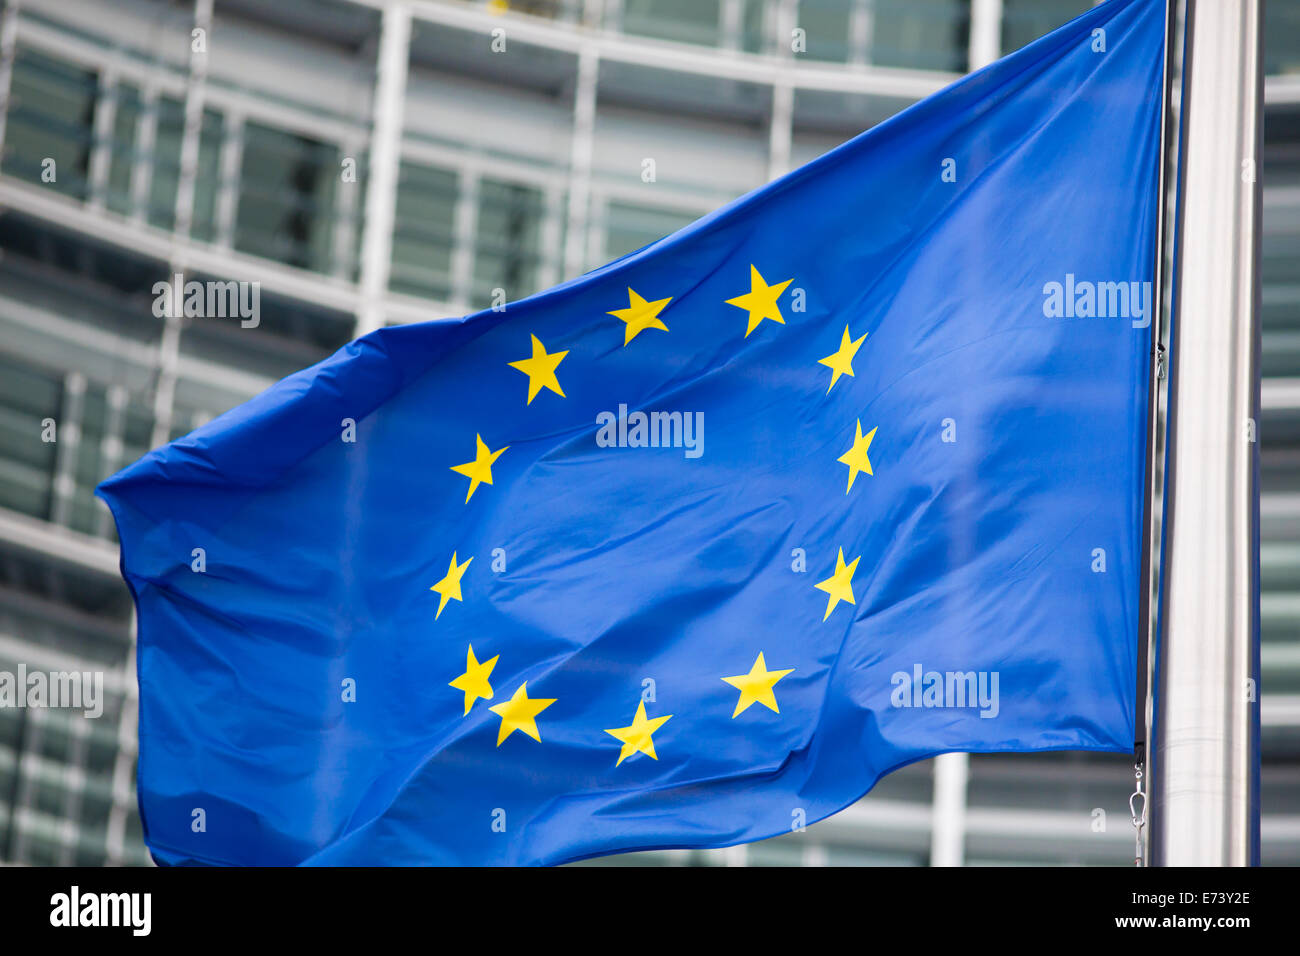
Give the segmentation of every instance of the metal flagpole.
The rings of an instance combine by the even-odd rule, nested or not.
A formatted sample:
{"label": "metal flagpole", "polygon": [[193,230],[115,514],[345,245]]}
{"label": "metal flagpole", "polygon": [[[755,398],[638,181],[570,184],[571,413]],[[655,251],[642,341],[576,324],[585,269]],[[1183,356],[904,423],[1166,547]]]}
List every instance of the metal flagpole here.
{"label": "metal flagpole", "polygon": [[1187,0],[1181,109],[1182,125],[1174,258],[1165,524],[1151,762],[1151,858],[1156,865],[1248,865],[1259,863],[1258,540],[1259,277],[1260,191],[1258,176],[1262,120],[1261,3],[1257,0]]}

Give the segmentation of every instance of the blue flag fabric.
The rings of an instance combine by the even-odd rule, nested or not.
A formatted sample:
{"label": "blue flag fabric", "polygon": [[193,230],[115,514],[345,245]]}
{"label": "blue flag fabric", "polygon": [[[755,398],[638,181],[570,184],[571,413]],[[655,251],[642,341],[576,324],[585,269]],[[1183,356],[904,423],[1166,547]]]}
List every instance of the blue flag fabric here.
{"label": "blue flag fabric", "polygon": [[139,623],[139,795],[147,843],[158,862],[218,864],[550,864],[638,848],[722,846],[779,835],[845,808],[894,768],[946,751],[1130,750],[1133,741],[1143,467],[1164,5],[1156,0],[1109,0],[1061,29],[673,235],[587,275],[494,312],[376,331],[112,477],[99,490],[114,512]]}

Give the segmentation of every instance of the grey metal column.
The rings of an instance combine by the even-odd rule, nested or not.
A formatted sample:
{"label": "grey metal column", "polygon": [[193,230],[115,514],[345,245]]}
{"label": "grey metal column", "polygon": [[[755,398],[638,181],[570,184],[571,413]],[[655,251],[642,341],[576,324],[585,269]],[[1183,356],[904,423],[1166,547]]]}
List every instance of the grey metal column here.
{"label": "grey metal column", "polygon": [[7,116],[9,111],[9,100],[16,49],[16,44],[19,10],[19,0],[6,0],[0,14],[0,162],[3,158]]}
{"label": "grey metal column", "polygon": [[997,60],[1001,53],[1001,38],[1000,31],[1003,15],[1003,0],[974,0],[971,4],[970,30],[968,48],[968,67],[972,72]]}
{"label": "grey metal column", "polygon": [[[596,43],[586,40],[579,49],[575,79],[569,178],[569,198],[563,262],[563,280],[579,275],[589,266],[587,253],[590,245],[590,184],[592,171],[597,93],[599,78],[599,49]],[[520,290],[507,290],[507,299],[518,299]]]}
{"label": "grey metal column", "polygon": [[376,63],[376,74],[369,155],[369,172],[364,206],[365,218],[362,232],[360,256],[360,304],[356,327],[357,338],[385,325],[385,299],[388,289],[396,200],[401,158],[401,146],[411,38],[411,10],[405,3],[393,1],[383,6]]}
{"label": "grey metal column", "polygon": [[[213,0],[194,0],[193,30],[190,34],[189,70],[187,77],[171,240],[171,250],[167,280],[184,273],[189,266],[189,245],[192,228],[206,91],[209,51],[212,41]],[[178,374],[180,340],[184,323],[178,307],[165,317],[159,344],[158,375],[154,396],[154,421],[151,442],[155,448],[170,441],[174,415],[174,400]],[[202,43],[198,41],[196,34],[202,34]]]}
{"label": "grey metal column", "polygon": [[792,31],[797,27],[797,0],[781,0],[774,9],[777,24],[775,52],[779,62],[773,74],[771,96],[771,113],[768,126],[768,163],[767,180],[774,180],[790,171],[793,140],[794,87],[789,74],[795,58],[791,44]]}
{"label": "grey metal column", "polygon": [[964,865],[969,769],[969,754],[955,752],[938,755],[933,762],[933,799],[931,823],[930,862],[931,867],[959,867]]}
{"label": "grey metal column", "polygon": [[1183,132],[1174,301],[1162,617],[1159,637],[1154,735],[1151,852],[1156,865],[1247,865],[1258,862],[1258,511],[1256,424],[1259,405],[1259,155],[1262,101],[1259,0],[1189,0],[1182,104]]}

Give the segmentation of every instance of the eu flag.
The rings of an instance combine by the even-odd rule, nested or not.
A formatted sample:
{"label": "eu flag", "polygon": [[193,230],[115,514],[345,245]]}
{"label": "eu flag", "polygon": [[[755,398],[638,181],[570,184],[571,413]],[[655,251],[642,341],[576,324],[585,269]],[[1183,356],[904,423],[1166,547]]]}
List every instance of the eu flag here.
{"label": "eu flag", "polygon": [[158,862],[221,864],[549,864],[640,848],[721,846],[779,835],[845,808],[894,768],[947,751],[1129,750],[1133,742],[1144,443],[1155,228],[1164,4],[1155,0],[1109,0],[1068,25],[679,232],[586,275],[493,312],[376,331],[122,471],[99,488],[115,515],[139,621],[139,794],[147,842]]}

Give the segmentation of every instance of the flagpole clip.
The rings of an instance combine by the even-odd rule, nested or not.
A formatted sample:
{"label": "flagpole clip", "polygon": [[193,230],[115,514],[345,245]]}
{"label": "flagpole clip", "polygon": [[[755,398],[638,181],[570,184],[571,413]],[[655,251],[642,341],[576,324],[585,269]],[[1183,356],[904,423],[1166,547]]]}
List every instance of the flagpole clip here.
{"label": "flagpole clip", "polygon": [[1141,867],[1145,865],[1143,850],[1142,832],[1146,822],[1147,797],[1143,790],[1143,776],[1142,763],[1134,763],[1135,779],[1135,791],[1130,795],[1129,802],[1131,820],[1136,832],[1135,851],[1135,867]]}

